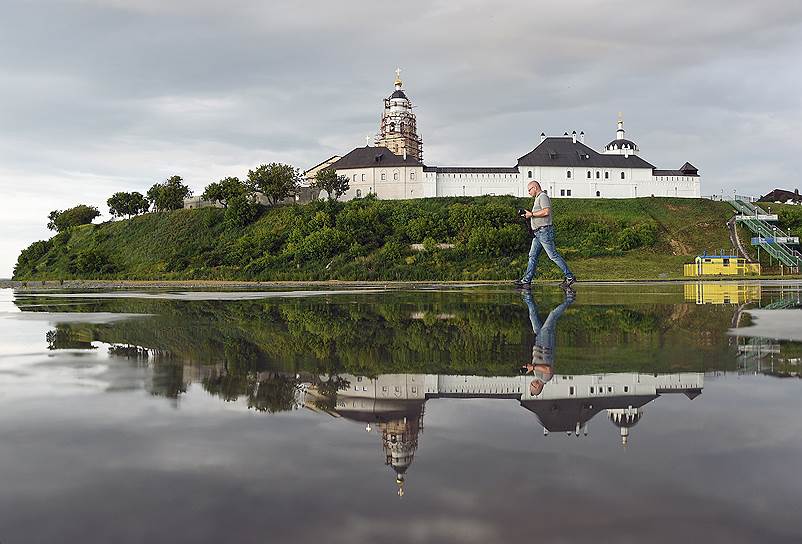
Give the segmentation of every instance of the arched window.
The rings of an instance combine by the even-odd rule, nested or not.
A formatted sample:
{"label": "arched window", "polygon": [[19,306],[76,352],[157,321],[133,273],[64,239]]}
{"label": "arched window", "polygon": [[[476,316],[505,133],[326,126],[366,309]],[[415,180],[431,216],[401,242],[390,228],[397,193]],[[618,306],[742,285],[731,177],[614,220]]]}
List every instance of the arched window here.
{"label": "arched window", "polygon": [[596,179],[599,179],[600,177],[600,172],[598,171],[596,171],[595,175]]}
{"label": "arched window", "polygon": [[411,172],[410,173],[410,180],[415,180],[415,172],[413,171]]}
{"label": "arched window", "polygon": [[606,171],[605,174],[605,179],[609,179],[609,172]]}
{"label": "arched window", "polygon": [[391,122],[389,126],[390,126],[390,132],[394,132],[395,128],[395,123],[393,122]]}
{"label": "arched window", "polygon": [[361,177],[361,181],[363,181],[364,183],[365,179],[365,174],[362,174]]}
{"label": "arched window", "polygon": [[570,170],[569,169],[566,173],[568,179],[570,179],[572,174]]}
{"label": "arched window", "polygon": [[356,198],[361,198],[362,194],[361,196],[361,191],[362,190],[358,189],[356,191]]}
{"label": "arched window", "polygon": [[386,172],[382,171],[380,175],[380,179],[381,181],[385,181],[386,179]]}
{"label": "arched window", "polygon": [[527,177],[530,179],[532,178],[533,174],[534,173],[530,170],[529,169]]}
{"label": "arched window", "polygon": [[394,181],[398,181],[399,179],[399,173],[396,169],[396,171],[394,171],[393,177]]}
{"label": "arched window", "polygon": [[591,172],[589,169],[587,172],[587,178],[590,179],[591,177]]}
{"label": "arched window", "polygon": [[600,191],[596,191],[596,197],[600,197]]}
{"label": "arched window", "polygon": [[625,179],[625,173],[622,171],[620,175],[621,179]]}
{"label": "arched window", "polygon": [[353,177],[353,181],[356,182],[357,180],[358,175],[356,174],[354,174]]}

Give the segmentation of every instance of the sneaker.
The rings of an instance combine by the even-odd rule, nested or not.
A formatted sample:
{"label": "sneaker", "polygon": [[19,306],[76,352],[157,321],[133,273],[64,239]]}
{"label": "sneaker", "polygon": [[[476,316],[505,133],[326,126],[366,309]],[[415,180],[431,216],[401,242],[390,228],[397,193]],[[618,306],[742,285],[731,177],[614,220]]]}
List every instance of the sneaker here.
{"label": "sneaker", "polygon": [[560,285],[563,289],[567,289],[572,287],[571,286],[576,282],[576,277],[570,276],[572,277],[566,277]]}
{"label": "sneaker", "polygon": [[522,288],[527,289],[531,288],[531,283],[529,282],[525,282],[519,279],[518,279],[514,281],[514,285],[519,288]]}

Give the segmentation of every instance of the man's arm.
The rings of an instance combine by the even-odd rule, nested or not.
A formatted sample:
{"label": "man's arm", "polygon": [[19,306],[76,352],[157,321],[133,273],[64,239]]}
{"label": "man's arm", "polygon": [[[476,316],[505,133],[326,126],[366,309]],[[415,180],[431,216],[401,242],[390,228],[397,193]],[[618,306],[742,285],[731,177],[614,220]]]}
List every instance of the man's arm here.
{"label": "man's arm", "polygon": [[550,207],[549,207],[536,211],[537,212],[532,212],[528,210],[524,213],[526,218],[537,217],[545,217],[549,215],[550,215]]}

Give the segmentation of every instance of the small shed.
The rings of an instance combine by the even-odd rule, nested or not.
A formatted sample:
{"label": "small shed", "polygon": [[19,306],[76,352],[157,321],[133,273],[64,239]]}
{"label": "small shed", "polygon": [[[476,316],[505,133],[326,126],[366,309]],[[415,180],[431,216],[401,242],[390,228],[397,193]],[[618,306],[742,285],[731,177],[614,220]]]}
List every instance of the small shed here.
{"label": "small shed", "polygon": [[734,255],[709,255],[705,254],[696,257],[694,263],[684,265],[684,276],[689,277],[709,276],[713,275],[724,276],[743,276],[753,274],[758,276],[761,272],[761,268],[759,263],[748,262],[745,258]]}

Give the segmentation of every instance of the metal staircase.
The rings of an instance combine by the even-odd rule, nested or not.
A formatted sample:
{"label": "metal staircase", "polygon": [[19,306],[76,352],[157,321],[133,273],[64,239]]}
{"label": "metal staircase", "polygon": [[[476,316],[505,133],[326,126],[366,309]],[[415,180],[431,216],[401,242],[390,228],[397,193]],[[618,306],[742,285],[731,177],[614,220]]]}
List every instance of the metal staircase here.
{"label": "metal staircase", "polygon": [[750,230],[755,236],[752,241],[753,245],[757,245],[785,266],[794,267],[802,266],[802,254],[795,249],[788,247],[789,239],[793,239],[794,237],[778,228],[769,224],[768,221],[777,221],[777,216],[769,214],[753,203],[736,199],[729,201],[738,213],[736,220]]}

